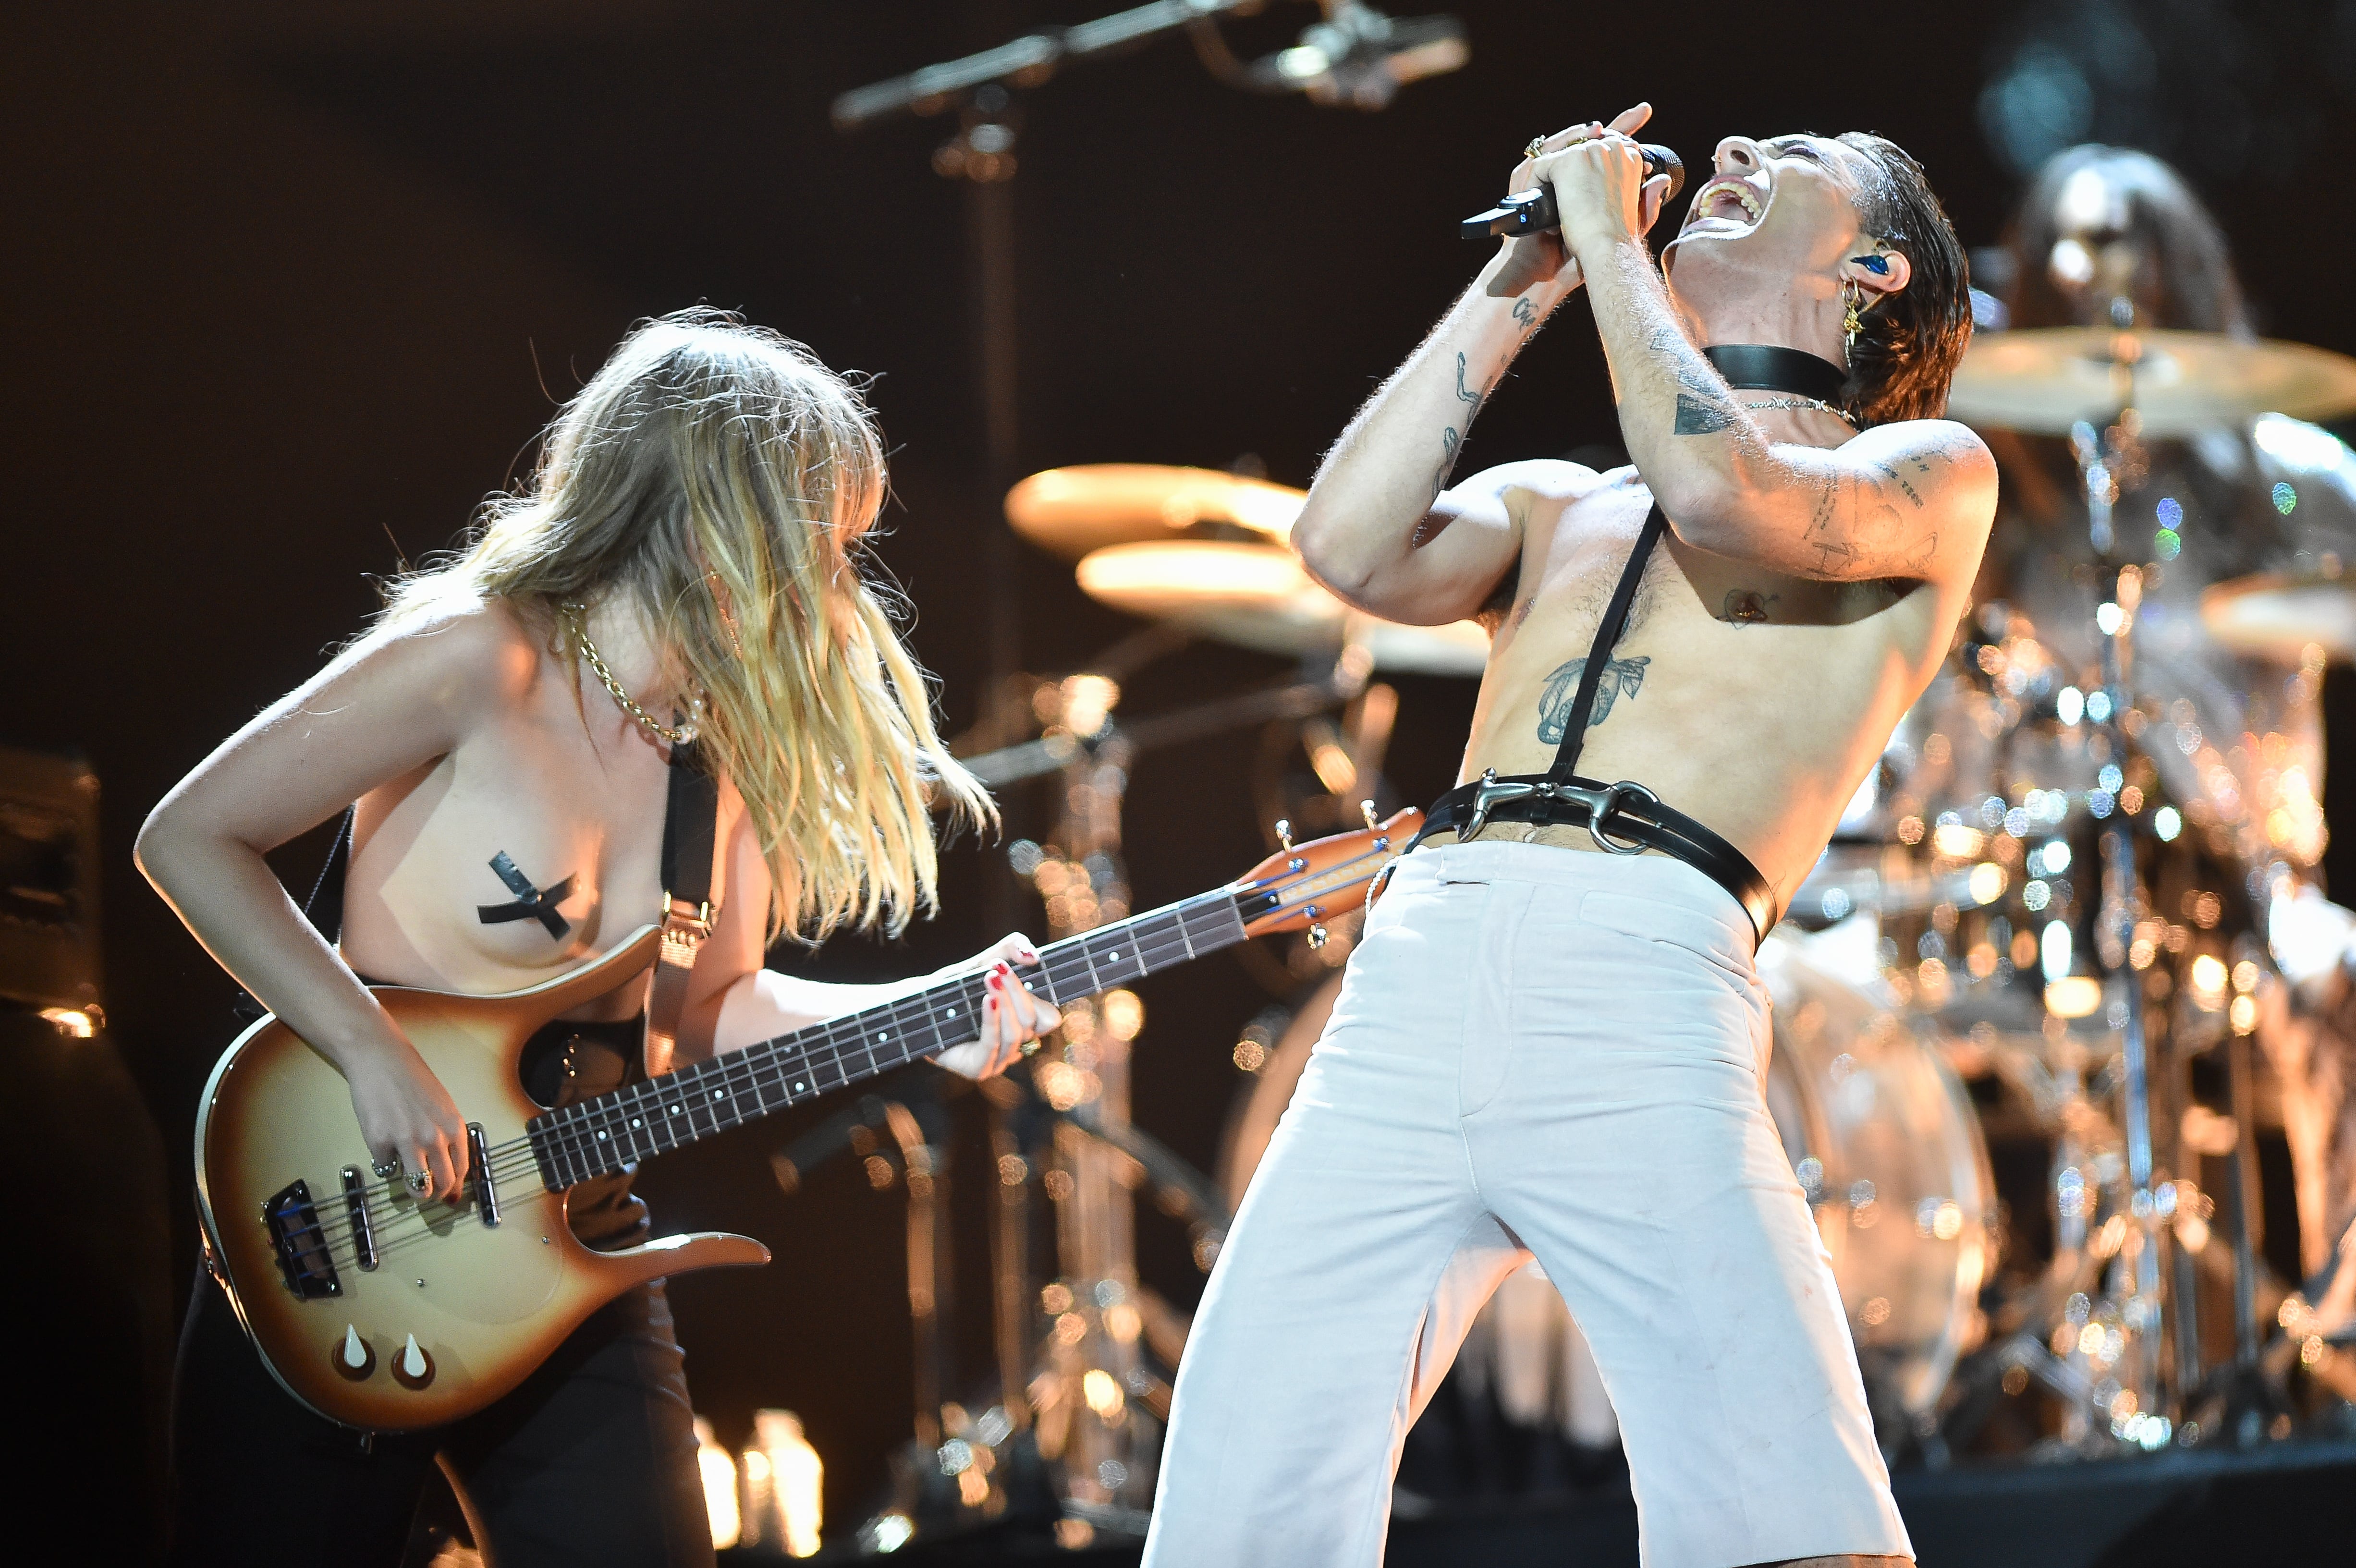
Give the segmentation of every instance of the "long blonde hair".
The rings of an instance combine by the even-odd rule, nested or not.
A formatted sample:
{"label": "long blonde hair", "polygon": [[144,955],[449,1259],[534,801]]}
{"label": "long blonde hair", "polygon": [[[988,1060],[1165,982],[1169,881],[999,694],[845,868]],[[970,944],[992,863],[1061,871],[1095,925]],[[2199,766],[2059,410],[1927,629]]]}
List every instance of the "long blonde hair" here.
{"label": "long blonde hair", "polygon": [[533,481],[522,494],[493,496],[458,553],[394,584],[380,624],[398,624],[455,606],[502,600],[562,653],[578,656],[559,617],[564,604],[623,602],[654,635],[670,688],[702,693],[701,746],[708,760],[741,794],[773,878],[767,930],[819,937],[845,925],[896,932],[935,902],[937,866],[928,805],[937,791],[955,813],[978,823],[996,819],[987,791],[948,754],[932,724],[926,679],[900,641],[883,590],[863,579],[854,549],[874,524],[888,484],[879,434],[862,397],[803,346],[718,312],[694,309],[640,323],[546,430]]}

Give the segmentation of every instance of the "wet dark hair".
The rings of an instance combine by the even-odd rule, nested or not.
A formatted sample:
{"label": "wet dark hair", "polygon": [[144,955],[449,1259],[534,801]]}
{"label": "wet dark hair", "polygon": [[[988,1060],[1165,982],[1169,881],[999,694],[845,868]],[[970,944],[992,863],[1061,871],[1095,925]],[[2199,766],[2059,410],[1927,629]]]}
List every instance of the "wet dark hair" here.
{"label": "wet dark hair", "polygon": [[1870,170],[1855,197],[1862,234],[1907,257],[1912,272],[1907,286],[1861,310],[1862,327],[1849,351],[1850,377],[1844,400],[1864,425],[1943,417],[1953,377],[1971,336],[1973,326],[1965,252],[1920,165],[1897,144],[1872,133],[1848,132],[1835,139],[1865,159]]}
{"label": "wet dark hair", "polygon": [[2074,175],[2092,169],[2126,197],[2127,227],[2125,235],[2142,252],[2132,285],[2136,308],[2149,326],[2251,335],[2252,327],[2224,234],[2215,219],[2177,171],[2153,155],[2133,149],[2087,143],[2051,156],[2034,175],[2005,240],[2015,269],[2008,303],[2012,327],[2092,325],[2049,276],[2049,257],[2062,235],[2057,211],[2062,189]]}

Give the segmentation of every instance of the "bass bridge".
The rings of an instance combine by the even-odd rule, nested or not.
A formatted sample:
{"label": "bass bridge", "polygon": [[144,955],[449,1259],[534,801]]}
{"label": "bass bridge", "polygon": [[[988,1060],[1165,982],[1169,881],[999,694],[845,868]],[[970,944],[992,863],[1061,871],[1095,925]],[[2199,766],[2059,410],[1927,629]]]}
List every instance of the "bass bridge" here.
{"label": "bass bridge", "polygon": [[305,1300],[341,1295],[340,1282],[327,1248],[314,1200],[305,1182],[298,1179],[273,1195],[263,1205],[262,1218],[272,1242],[274,1256],[286,1286],[299,1298]]}

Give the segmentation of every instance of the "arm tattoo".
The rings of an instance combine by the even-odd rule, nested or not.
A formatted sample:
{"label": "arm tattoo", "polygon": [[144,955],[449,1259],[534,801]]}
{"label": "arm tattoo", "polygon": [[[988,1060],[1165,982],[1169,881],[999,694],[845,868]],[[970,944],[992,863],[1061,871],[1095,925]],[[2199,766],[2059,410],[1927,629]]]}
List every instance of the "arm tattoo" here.
{"label": "arm tattoo", "polygon": [[1767,607],[1781,597],[1777,594],[1762,594],[1756,591],[1735,588],[1725,594],[1719,618],[1737,627],[1767,622],[1771,618]]}
{"label": "arm tattoo", "polygon": [[1674,434],[1681,435],[1715,434],[1730,429],[1733,421],[1722,409],[1703,401],[1687,392],[1680,391],[1676,403]]}
{"label": "arm tattoo", "polygon": [[1674,434],[1684,435],[1717,433],[1731,428],[1735,420],[1733,406],[1706,379],[1681,367],[1678,372],[1679,389],[1675,411]]}
{"label": "arm tattoo", "polygon": [[1455,466],[1462,437],[1453,426],[1443,428],[1440,436],[1443,452],[1443,457],[1435,473],[1432,487],[1435,497],[1446,488],[1448,481]]}
{"label": "arm tattoo", "polygon": [[[1563,664],[1551,673],[1541,695],[1537,738],[1543,744],[1561,744],[1571,722],[1579,717],[1569,711],[1589,660],[1582,656]],[[1596,693],[1592,716],[1586,720],[1589,728],[1604,722],[1618,697],[1633,699],[1644,681],[1649,656],[1609,659]]]}
{"label": "arm tattoo", "polygon": [[1460,448],[1463,436],[1469,433],[1470,426],[1480,411],[1484,394],[1472,392],[1466,386],[1467,356],[1462,350],[1456,354],[1454,391],[1458,400],[1469,406],[1462,427],[1445,426],[1440,434],[1444,455],[1435,475],[1433,490],[1435,496],[1443,491],[1458,460]]}
{"label": "arm tattoo", "polygon": [[1517,298],[1511,311],[1513,318],[1526,329],[1534,328],[1537,324],[1537,316],[1535,305],[1527,296]]}

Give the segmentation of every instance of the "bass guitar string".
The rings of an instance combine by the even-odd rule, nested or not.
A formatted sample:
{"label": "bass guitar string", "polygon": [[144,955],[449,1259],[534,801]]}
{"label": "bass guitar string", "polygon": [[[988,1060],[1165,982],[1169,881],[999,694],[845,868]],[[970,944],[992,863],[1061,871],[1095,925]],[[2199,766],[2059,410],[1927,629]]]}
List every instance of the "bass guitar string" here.
{"label": "bass guitar string", "polygon": [[[868,1061],[842,1078],[847,1083],[978,1037],[979,1029],[967,1036],[960,1026],[953,1026],[954,1035],[942,1037],[920,1050],[894,1056],[890,1061],[882,1061],[868,1035],[888,1033],[874,1027],[888,1020],[903,1029],[918,1012],[924,1016],[914,1019],[940,1036],[935,1003],[950,987],[933,987],[886,1005],[816,1026],[762,1044],[773,1048],[769,1061],[737,1064],[734,1059],[762,1049],[759,1045],[718,1060],[730,1063],[728,1081],[739,1086],[753,1085],[758,1101],[763,1083],[782,1083],[794,1066],[801,1066],[809,1076],[816,1078],[819,1067],[833,1066],[840,1073],[841,1062],[851,1054],[833,1036],[847,1029],[851,1035],[851,1045],[867,1056]],[[1190,930],[1203,914],[1231,915],[1234,912],[1233,894],[1209,894],[1197,901],[1145,914],[1115,927],[1099,929],[1050,947],[1040,965],[1022,972],[1045,978],[1051,1000],[1059,999],[1068,986],[1087,974],[1089,993],[1105,987],[1097,963],[1118,964],[1137,962],[1119,957],[1119,946],[1108,944],[1103,955],[1089,951],[1108,939],[1145,929],[1162,916],[1175,917],[1163,923],[1175,926],[1180,947],[1191,954],[1195,949]],[[379,1253],[412,1235],[427,1233],[446,1216],[464,1217],[473,1207],[463,1201],[458,1204],[436,1204],[443,1216],[429,1216],[422,1208],[412,1211],[403,1222],[373,1224]],[[490,1168],[495,1185],[541,1165],[540,1155],[531,1148],[530,1136],[496,1147]],[[319,1232],[330,1238],[326,1243],[333,1252],[336,1241],[350,1241],[351,1221],[347,1214],[289,1233],[297,1235]],[[1166,932],[1150,957],[1141,950],[1136,958],[1145,960],[1144,970],[1157,969],[1176,955]],[[651,1150],[635,1150],[632,1157],[663,1152],[688,1140],[675,1139],[666,1147],[653,1129],[642,1127],[637,1130],[648,1134],[645,1141],[655,1146]],[[630,1087],[642,1102],[661,1103],[653,1092],[666,1082],[658,1080]],[[970,978],[957,989],[969,1008],[975,997]],[[1366,878],[1355,878],[1329,885],[1335,889],[1355,885]],[[833,1047],[828,1057],[812,1060],[815,1052]],[[822,1037],[806,1046],[801,1042],[812,1032]],[[1348,869],[1360,856],[1328,870]],[[329,1214],[334,1214],[334,1198],[326,1200]],[[698,1129],[690,1128],[697,1136],[720,1128]],[[669,1125],[669,1117],[656,1123],[657,1128]],[[788,1055],[785,1047],[798,1047]],[[583,1102],[584,1107],[598,1102]],[[1216,934],[1205,930],[1205,937]],[[1226,919],[1215,923],[1226,927]]]}
{"label": "bass guitar string", "polygon": [[[813,1083],[826,1067],[835,1069],[840,1082],[817,1092],[822,1094],[881,1072],[979,1038],[980,1029],[958,1023],[943,1032],[940,1019],[956,1014],[937,1005],[953,990],[972,1019],[978,994],[975,979],[968,977],[743,1049],[686,1072],[704,1075],[692,1088],[708,1089],[712,1067],[726,1064],[717,1077],[732,1090],[751,1087],[758,1110],[735,1118],[734,1125],[768,1111],[763,1088],[784,1083],[796,1066]],[[1140,974],[1150,973],[1174,960],[1172,936],[1186,956],[1196,952],[1194,926],[1207,914],[1223,929],[1232,918],[1239,925],[1239,892],[1221,890],[1050,944],[1038,964],[1016,971],[1044,980],[1049,1001],[1062,1003],[1073,983],[1085,977],[1089,984],[1079,995],[1093,995],[1127,976],[1107,982],[1098,965],[1136,965]],[[664,1104],[686,1086],[664,1087],[682,1075],[676,1072],[563,1108],[563,1113],[594,1113],[573,1117],[575,1126],[560,1130],[563,1143],[543,1137],[538,1149],[530,1134],[493,1147],[487,1163],[494,1186],[544,1167],[552,1157],[573,1156],[576,1164],[606,1157],[584,1134],[594,1131],[599,1107],[610,1117]],[[388,1223],[370,1219],[377,1253],[433,1232],[434,1225],[478,1212],[470,1200],[433,1204],[442,1214],[429,1217],[421,1202],[403,1218]],[[659,1130],[671,1125],[669,1116],[634,1129],[617,1128],[632,1147],[642,1141],[628,1133],[645,1132],[648,1150],[630,1149],[631,1160],[663,1152],[721,1128],[696,1128],[690,1113],[689,1138],[662,1143]],[[912,1021],[934,1035],[933,1043],[882,1060],[876,1043],[891,1034],[879,1027],[886,1022],[905,1033]],[[287,1232],[295,1236],[318,1234],[332,1256],[337,1241],[351,1245],[354,1221],[346,1213]],[[1113,944],[1108,940],[1143,933],[1157,923],[1168,928],[1157,933],[1149,955],[1146,942]],[[1326,869],[1320,881],[1382,852],[1376,851],[1353,857]],[[1369,875],[1328,882],[1328,891],[1337,891],[1371,880]],[[334,1215],[338,1200],[332,1196],[314,1203],[315,1216],[323,1207]],[[846,1073],[842,1069],[855,1050],[868,1060]],[[1133,950],[1130,958],[1119,957],[1123,944]],[[1205,937],[1226,933],[1202,931]]]}
{"label": "bass guitar string", "polygon": [[[952,987],[936,987],[705,1064],[552,1113],[539,1139],[555,1167],[569,1159],[586,1173],[679,1146],[662,1131],[683,1114],[696,1136],[716,1129],[701,1126],[683,1096],[691,1092],[705,1096],[701,1107],[715,1123],[722,1118],[711,1102],[750,1089],[760,1112],[769,1110],[768,1091],[776,1089],[782,1104],[813,1090],[788,1086],[792,1067],[803,1067],[802,1081],[821,1093],[913,1058],[905,1041],[911,1034],[932,1034],[926,1052],[978,1037],[962,1019],[943,1029],[941,1004],[953,988],[969,1016],[979,993],[970,979]],[[1207,918],[1220,927],[1238,923],[1235,895],[1223,891],[1056,944],[1042,955],[1042,963],[1017,972],[1044,981],[1049,1000],[1061,1002],[1083,978],[1091,993],[1108,983],[1099,965],[1122,965],[1122,974],[1149,971],[1200,947],[1194,938]],[[1152,954],[1140,971],[1136,957],[1112,955],[1150,946]],[[901,1032],[903,1043],[884,1050],[894,1029]],[[725,1114],[732,1122],[743,1119],[732,1099]],[[674,1086],[688,1072],[701,1076]],[[657,1113],[651,1126],[643,1113]],[[837,1082],[824,1083],[830,1068]]]}
{"label": "bass guitar string", "polygon": [[[942,997],[954,991],[974,1019],[980,987],[970,976],[736,1051],[702,1065],[703,1083],[675,1086],[678,1072],[564,1109],[573,1111],[606,1104],[608,1117],[662,1106],[689,1088],[708,1089],[712,1066],[725,1064],[721,1079],[736,1090],[750,1089],[766,1110],[765,1089],[784,1084],[798,1067],[804,1078],[814,1081],[831,1067],[848,1083],[976,1038],[980,1031],[961,1019],[941,1029]],[[1216,928],[1227,928],[1234,914],[1232,896],[1214,894],[1201,901],[1210,907],[1174,906],[1055,944],[1042,955],[1042,964],[1017,971],[1045,982],[1050,1000],[1060,1000],[1076,982],[1086,981],[1088,993],[1104,988],[1098,965],[1136,962],[1116,955],[1133,945],[1149,972],[1198,950],[1189,928],[1201,925],[1207,913]],[[379,1253],[412,1235],[429,1233],[435,1225],[472,1211],[471,1203],[435,1204],[441,1214],[428,1214],[421,1206],[391,1221],[371,1219]],[[529,1136],[494,1147],[490,1167],[495,1186],[541,1164]],[[336,1197],[314,1204],[315,1215],[324,1207],[331,1217],[287,1233],[322,1235],[332,1257],[337,1242],[351,1244],[354,1224],[348,1213],[336,1214]],[[666,1147],[658,1129],[670,1126],[672,1117],[661,1116],[651,1127],[620,1128],[633,1159],[662,1152],[689,1140],[675,1138]],[[906,1034],[914,1024],[937,1036],[919,1049],[884,1060],[875,1040],[890,1034],[885,1022]],[[1150,944],[1125,940],[1165,915],[1175,930]],[[841,1066],[856,1052],[868,1058],[845,1074]],[[600,1155],[576,1136],[572,1152]],[[766,1059],[738,1061],[767,1048]],[[691,1128],[698,1136],[715,1129]],[[1205,939],[1217,933],[1203,929]]]}

